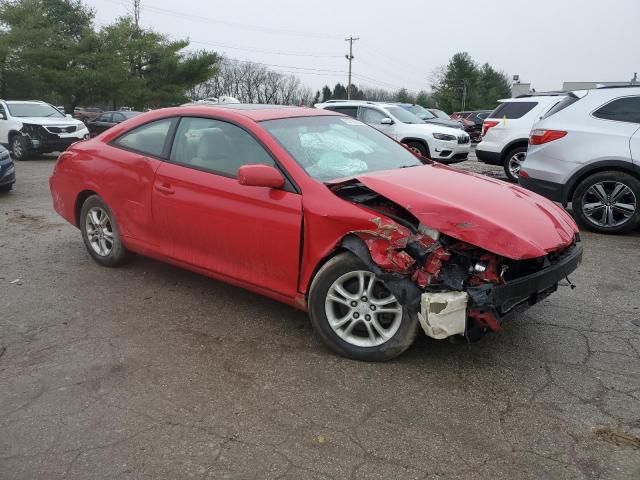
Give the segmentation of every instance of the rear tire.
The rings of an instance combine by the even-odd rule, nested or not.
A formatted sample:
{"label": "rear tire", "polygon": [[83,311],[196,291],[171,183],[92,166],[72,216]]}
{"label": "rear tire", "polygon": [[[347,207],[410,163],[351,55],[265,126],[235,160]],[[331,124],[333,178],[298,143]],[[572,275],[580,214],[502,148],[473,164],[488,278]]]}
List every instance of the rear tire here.
{"label": "rear tire", "polygon": [[81,210],[79,222],[83,240],[88,252],[94,261],[105,267],[116,267],[125,263],[130,259],[131,255],[123,245],[115,218],[112,211],[102,198],[96,195],[92,195],[85,200]]}
{"label": "rear tire", "polygon": [[629,232],[640,226],[640,180],[627,173],[614,171],[596,173],[586,178],[576,187],[572,199],[572,206],[575,217],[580,225],[595,232],[610,234],[617,234]]}
{"label": "rear tire", "polygon": [[417,153],[423,157],[428,158],[430,158],[429,148],[425,145],[420,142],[410,141],[411,142],[406,142],[407,147]]}
{"label": "rear tire", "polygon": [[504,170],[507,177],[511,182],[517,183],[520,169],[522,163],[526,159],[527,147],[525,146],[521,146],[513,149],[509,151],[505,157],[504,164]]}
{"label": "rear tire", "polygon": [[319,271],[312,282],[309,295],[309,313],[314,330],[326,345],[339,355],[356,360],[380,362],[390,360],[400,355],[412,345],[418,332],[417,316],[408,313],[405,307],[399,304],[386,288],[360,259],[351,253],[342,253],[330,259]]}
{"label": "rear tire", "polygon": [[10,192],[13,188],[13,184],[10,185],[0,186],[0,193],[6,193]]}

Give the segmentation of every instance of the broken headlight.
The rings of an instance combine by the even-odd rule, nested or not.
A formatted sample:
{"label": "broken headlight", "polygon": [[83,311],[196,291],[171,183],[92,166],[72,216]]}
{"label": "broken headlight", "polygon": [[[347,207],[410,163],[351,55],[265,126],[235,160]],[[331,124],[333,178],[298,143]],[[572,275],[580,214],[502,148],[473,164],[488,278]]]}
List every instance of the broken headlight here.
{"label": "broken headlight", "polygon": [[437,241],[440,237],[440,232],[434,229],[429,227],[422,224],[419,224],[418,228],[418,232],[423,235],[427,236]]}

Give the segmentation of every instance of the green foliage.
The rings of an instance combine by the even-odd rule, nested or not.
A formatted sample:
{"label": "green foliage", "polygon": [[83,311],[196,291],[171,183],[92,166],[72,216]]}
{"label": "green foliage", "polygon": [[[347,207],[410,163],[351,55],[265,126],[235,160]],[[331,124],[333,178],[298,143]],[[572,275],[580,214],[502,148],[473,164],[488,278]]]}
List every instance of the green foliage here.
{"label": "green foliage", "polygon": [[332,93],[331,88],[327,85],[325,85],[322,89],[322,102],[325,102],[331,99],[332,97]]}
{"label": "green foliage", "polygon": [[332,99],[347,99],[347,90],[342,84],[338,83],[334,87],[332,95]]}
{"label": "green foliage", "polygon": [[406,88],[402,88],[396,92],[394,96],[395,100],[395,101],[403,103],[414,103],[415,100],[413,96],[409,94],[408,90]]}
{"label": "green foliage", "polygon": [[417,95],[415,99],[415,103],[422,106],[426,108],[435,108],[436,106],[435,100],[434,100],[432,95],[423,90],[422,89]]}
{"label": "green foliage", "polygon": [[448,112],[468,110],[494,109],[499,98],[510,97],[510,84],[505,74],[494,70],[487,62],[480,67],[466,51],[455,54],[444,68],[434,74],[433,97],[439,107]]}
{"label": "green foliage", "polygon": [[93,25],[94,13],[79,0],[0,0],[0,92],[4,98],[41,98],[56,103],[63,103],[68,111],[83,103],[110,103],[115,106],[124,104],[138,108],[176,104],[186,100],[186,91],[193,86],[206,80],[215,73],[218,58],[215,53],[205,52],[183,53],[189,41],[173,41],[158,33],[138,28],[130,17],[121,18],[98,32]]}

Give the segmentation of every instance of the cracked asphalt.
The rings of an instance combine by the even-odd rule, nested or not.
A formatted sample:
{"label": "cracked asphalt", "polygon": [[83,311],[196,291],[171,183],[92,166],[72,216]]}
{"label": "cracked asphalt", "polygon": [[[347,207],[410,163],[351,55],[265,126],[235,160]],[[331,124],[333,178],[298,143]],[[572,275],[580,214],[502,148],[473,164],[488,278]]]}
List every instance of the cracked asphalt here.
{"label": "cracked asphalt", "polygon": [[[0,477],[4,479],[368,479],[640,479],[640,327],[631,323],[640,319],[640,235],[609,237],[584,232],[585,262],[571,279],[578,287],[573,291],[566,287],[505,326],[504,332],[472,345],[432,341],[422,336],[404,356],[387,364],[358,363],[333,355],[315,338],[305,315],[281,304],[177,268],[140,257],[123,269],[103,269],[89,259],[78,231],[59,218],[51,208],[47,180],[55,162],[50,158],[17,163],[18,182],[13,193],[0,196]],[[500,177],[500,170],[469,161],[460,165]]]}

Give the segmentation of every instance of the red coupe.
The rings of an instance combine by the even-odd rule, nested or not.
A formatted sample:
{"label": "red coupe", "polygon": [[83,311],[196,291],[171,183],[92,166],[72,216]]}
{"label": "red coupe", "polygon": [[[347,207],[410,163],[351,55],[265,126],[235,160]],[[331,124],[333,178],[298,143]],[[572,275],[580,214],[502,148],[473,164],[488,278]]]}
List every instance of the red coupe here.
{"label": "red coupe", "polygon": [[110,267],[122,264],[132,251],[228,282],[308,311],[314,328],[330,348],[350,358],[377,361],[391,359],[409,348],[420,328],[435,339],[462,335],[473,341],[489,331],[499,331],[506,316],[555,292],[559,281],[576,269],[583,254],[576,224],[562,208],[536,194],[504,182],[450,168],[416,156],[394,140],[354,119],[325,110],[253,105],[201,106],[157,110],[135,117],[90,140],[78,142],[59,156],[50,184],[55,210],[80,230],[88,252],[97,263]]}

